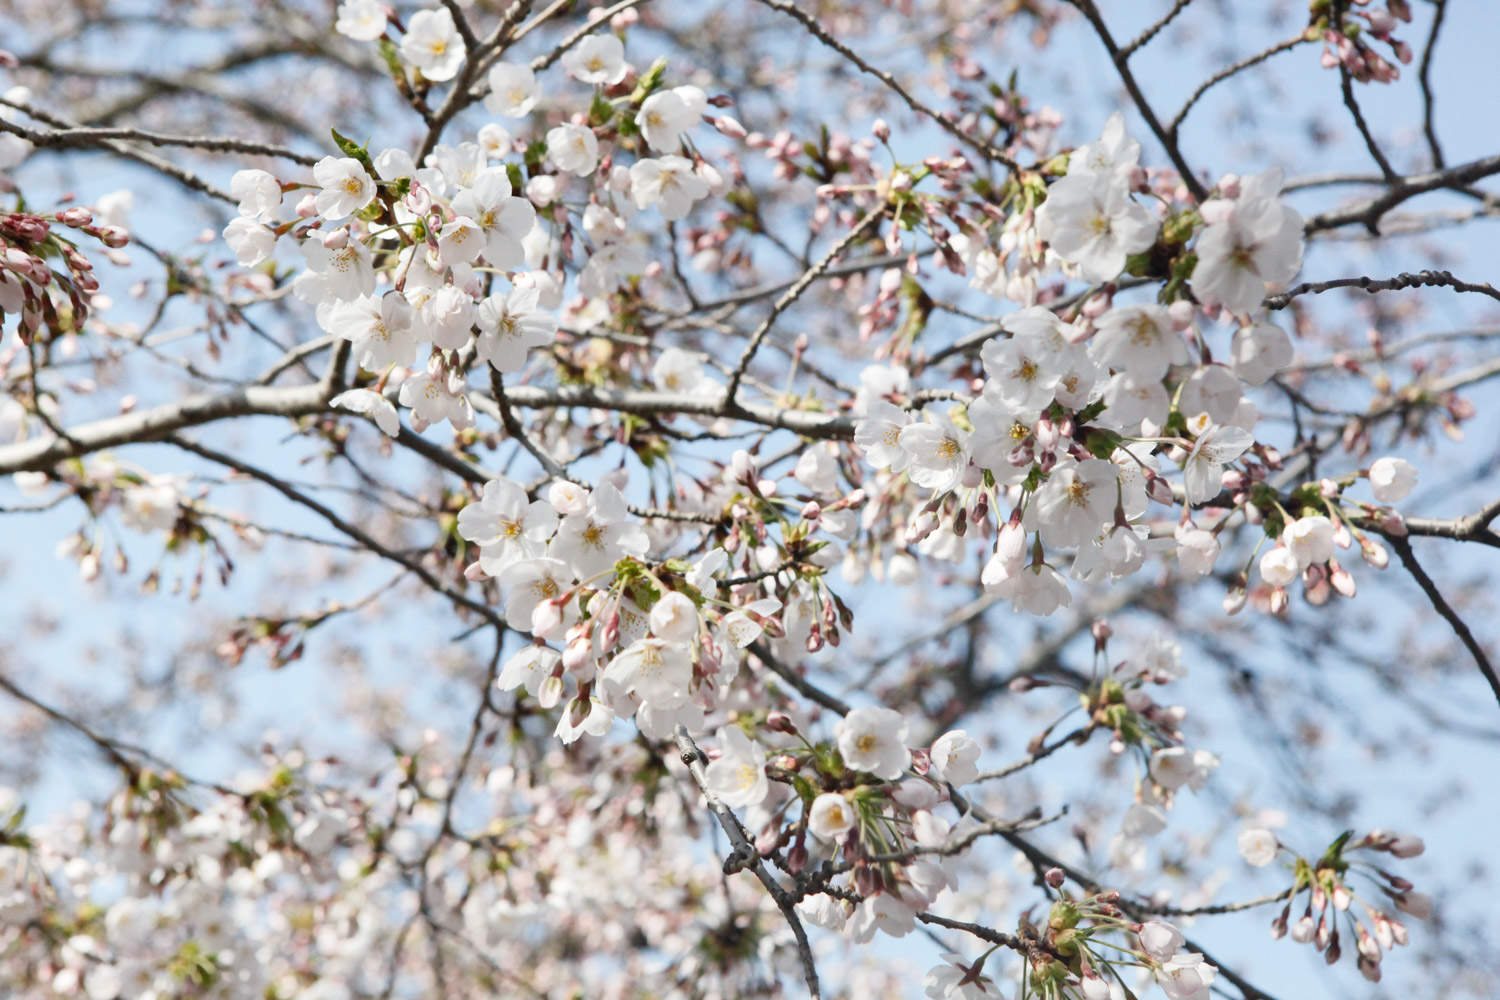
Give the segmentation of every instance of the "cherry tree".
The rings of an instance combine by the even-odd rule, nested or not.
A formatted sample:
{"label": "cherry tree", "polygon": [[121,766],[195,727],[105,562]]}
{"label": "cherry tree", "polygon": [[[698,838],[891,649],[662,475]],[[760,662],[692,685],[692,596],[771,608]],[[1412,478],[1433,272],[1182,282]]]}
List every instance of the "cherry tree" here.
{"label": "cherry tree", "polygon": [[1484,885],[1500,683],[1490,657],[1499,434],[1483,395],[1499,371],[1488,179],[1500,171],[1475,90],[1494,13],[1442,0],[1329,0],[1252,6],[1189,0],[740,0],[130,3],[21,1],[0,57],[0,467],[11,637],[0,657],[12,747],[0,792],[0,986],[23,998],[348,998],[452,996],[1069,998],[1375,996],[1381,981],[1425,995],[1486,995],[1500,971]]}

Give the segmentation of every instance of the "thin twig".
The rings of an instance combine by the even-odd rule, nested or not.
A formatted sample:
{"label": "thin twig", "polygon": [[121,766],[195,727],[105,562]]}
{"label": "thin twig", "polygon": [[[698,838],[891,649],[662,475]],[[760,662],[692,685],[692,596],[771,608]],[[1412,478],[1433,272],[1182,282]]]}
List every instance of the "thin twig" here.
{"label": "thin twig", "polygon": [[1423,101],[1423,128],[1435,169],[1442,169],[1445,165],[1444,156],[1437,136],[1434,114],[1435,98],[1430,79],[1430,72],[1436,41],[1446,13],[1446,0],[1433,0],[1434,18],[1423,53],[1418,75]]}
{"label": "thin twig", "polygon": [[706,781],[705,764],[707,757],[684,728],[680,725],[675,728],[674,739],[682,763],[686,765],[718,822],[733,846],[733,852],[724,865],[725,874],[731,874],[747,869],[751,870],[767,890],[787,921],[794,935],[810,995],[816,1000],[821,996],[816,967],[809,940],[796,912],[793,899],[768,871],[735,813],[711,792]]}
{"label": "thin twig", "polygon": [[1467,282],[1457,278],[1448,271],[1425,270],[1417,273],[1405,272],[1388,279],[1373,279],[1367,276],[1334,279],[1318,282],[1304,282],[1284,292],[1269,296],[1262,302],[1266,309],[1274,311],[1286,308],[1292,300],[1302,295],[1315,294],[1342,288],[1358,288],[1371,294],[1386,291],[1425,287],[1449,287],[1461,292],[1474,292],[1500,301],[1500,291],[1491,285]]}
{"label": "thin twig", "polygon": [[731,375],[724,397],[725,407],[734,407],[739,387],[753,358],[767,334],[781,313],[798,299],[838,257],[863,236],[886,215],[883,206],[868,214],[836,243],[819,261],[810,268],[778,298],[767,315],[751,335],[749,341]]}
{"label": "thin twig", "polygon": [[1208,191],[1194,173],[1182,153],[1175,136],[1162,126],[1154,110],[1146,98],[1128,64],[1128,54],[1119,49],[1102,16],[1093,0],[1068,0],[1090,23],[1110,57],[1135,106],[1176,167],[1183,183],[1199,203],[1208,199]]}
{"label": "thin twig", "polygon": [[1299,32],[1298,34],[1237,62],[1216,73],[1200,84],[1172,119],[1167,129],[1168,134],[1175,140],[1186,117],[1199,100],[1213,87],[1245,70],[1265,61],[1306,41],[1305,35]]}
{"label": "thin twig", "polygon": [[[1388,182],[1396,182],[1398,175],[1380,148],[1367,123],[1354,93],[1353,84],[1353,77],[1347,65],[1340,61],[1339,66],[1343,102],[1348,110],[1368,150]],[[1346,4],[1335,0],[1332,17],[1335,24],[1342,25]]]}
{"label": "thin twig", "polygon": [[1166,27],[1190,4],[1193,0],[1176,0],[1173,6],[1165,15],[1148,27],[1135,39],[1121,49],[1121,57],[1128,59],[1134,52],[1150,42],[1158,33]]}
{"label": "thin twig", "polygon": [[999,148],[979,137],[965,132],[950,118],[936,111],[919,100],[901,85],[891,73],[874,67],[823,27],[812,15],[790,0],[758,0],[764,5],[796,19],[815,37],[865,73],[879,80],[894,92],[914,111],[932,120],[952,136],[977,151],[988,160],[1000,163],[1013,173],[1018,173],[1020,168],[1013,158]]}
{"label": "thin twig", "polygon": [[1468,626],[1442,595],[1434,582],[1416,558],[1408,539],[1399,535],[1387,537],[1405,567],[1411,574],[1436,610],[1449,624],[1462,643],[1470,652],[1498,702],[1500,702],[1500,679],[1482,647]]}

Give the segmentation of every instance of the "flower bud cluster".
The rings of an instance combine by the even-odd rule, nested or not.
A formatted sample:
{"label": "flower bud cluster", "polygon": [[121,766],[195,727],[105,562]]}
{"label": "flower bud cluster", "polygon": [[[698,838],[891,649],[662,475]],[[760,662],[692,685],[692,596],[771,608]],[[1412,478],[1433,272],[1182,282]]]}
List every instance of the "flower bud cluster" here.
{"label": "flower bud cluster", "polygon": [[[1315,863],[1299,856],[1295,861],[1292,897],[1272,923],[1272,937],[1288,935],[1298,943],[1313,943],[1331,966],[1341,958],[1346,941],[1353,945],[1359,972],[1370,981],[1380,981],[1383,953],[1408,941],[1406,925],[1385,906],[1425,921],[1432,914],[1433,900],[1415,889],[1410,881],[1392,873],[1359,852],[1387,853],[1401,859],[1423,854],[1424,844],[1418,836],[1375,830],[1354,841],[1352,830],[1340,836]],[[1378,903],[1357,894],[1350,877],[1358,872],[1386,899]],[[1298,897],[1305,891],[1308,895],[1300,917],[1293,923],[1291,919]]]}

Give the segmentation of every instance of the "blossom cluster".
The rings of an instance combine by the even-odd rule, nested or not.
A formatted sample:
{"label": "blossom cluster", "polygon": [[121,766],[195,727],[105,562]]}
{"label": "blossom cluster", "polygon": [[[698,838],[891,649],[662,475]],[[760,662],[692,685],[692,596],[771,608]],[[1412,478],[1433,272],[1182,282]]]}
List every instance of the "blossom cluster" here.
{"label": "blossom cluster", "polygon": [[[996,252],[975,234],[955,239],[975,285],[997,296],[1035,300],[1035,276],[1045,261],[1095,286],[1074,309],[1027,305],[1000,318],[998,335],[983,344],[975,397],[922,408],[905,367],[867,370],[854,443],[881,475],[881,491],[896,496],[907,483],[928,495],[912,513],[902,542],[929,556],[960,561],[969,536],[994,540],[982,578],[987,589],[1027,613],[1047,615],[1072,602],[1065,569],[1079,582],[1118,580],[1138,572],[1153,552],[1175,562],[1189,577],[1209,574],[1222,552],[1219,536],[1237,511],[1277,539],[1295,519],[1268,482],[1283,465],[1279,453],[1255,439],[1260,414],[1249,393],[1293,363],[1294,345],[1261,305],[1266,294],[1294,278],[1302,257],[1302,218],[1279,198],[1281,172],[1221,179],[1214,197],[1195,208],[1179,209],[1159,195],[1155,213],[1136,199],[1156,190],[1139,161],[1140,149],[1116,114],[1099,140],[1072,151],[1063,177],[1024,196],[1040,206],[1010,215]],[[1352,595],[1353,582],[1328,552],[1307,552],[1294,561],[1279,541],[1260,564],[1277,611],[1284,603],[1278,589],[1301,573],[1314,600],[1330,586]],[[1117,304],[1113,293],[1156,254],[1175,254],[1158,304]],[[1343,491],[1357,476],[1298,492],[1293,507],[1308,516],[1337,517]],[[1411,467],[1387,458],[1370,474],[1382,503],[1399,499],[1412,481]],[[1337,541],[1343,549],[1358,541],[1368,561],[1383,566],[1380,547],[1344,518]],[[1228,320],[1234,328],[1218,361],[1203,317]],[[1001,262],[1030,246],[1020,257],[1030,277],[1019,291]],[[1149,521],[1153,504],[1180,509],[1176,524],[1166,527]],[[1244,601],[1243,587],[1226,600],[1231,611]],[[1176,483],[1162,457],[1180,470]],[[1377,513],[1367,504],[1355,516]]]}

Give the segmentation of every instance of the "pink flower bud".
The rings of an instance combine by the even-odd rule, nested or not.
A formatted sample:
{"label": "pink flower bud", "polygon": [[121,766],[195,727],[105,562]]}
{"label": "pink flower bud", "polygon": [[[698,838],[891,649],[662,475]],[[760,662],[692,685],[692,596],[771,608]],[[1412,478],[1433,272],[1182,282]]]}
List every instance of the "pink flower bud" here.
{"label": "pink flower bud", "polygon": [[1234,615],[1244,608],[1247,598],[1247,588],[1243,582],[1238,582],[1227,591],[1222,602],[1223,611],[1227,615]]}
{"label": "pink flower bud", "polygon": [[784,712],[778,711],[772,711],[768,715],[764,724],[770,731],[793,735],[798,731],[791,717]]}
{"label": "pink flower bud", "polygon": [[538,603],[532,612],[531,629],[534,635],[543,636],[553,631],[561,624],[562,618],[561,602],[555,598]]}
{"label": "pink flower bud", "polygon": [[1366,537],[1361,540],[1361,555],[1368,564],[1378,569],[1383,569],[1389,564],[1389,554],[1383,546]]}
{"label": "pink flower bud", "polygon": [[117,226],[107,226],[99,228],[98,237],[104,245],[113,249],[120,249],[128,245],[130,241],[130,234],[124,229]]}
{"label": "pink flower bud", "polygon": [[1425,851],[1425,844],[1422,838],[1408,834],[1398,834],[1387,849],[1395,856],[1401,858],[1409,858],[1419,856]]}
{"label": "pink flower bud", "polygon": [[717,116],[712,119],[712,126],[722,134],[730,138],[744,140],[747,136],[747,132],[743,125],[736,119],[730,116]]}
{"label": "pink flower bud", "polygon": [[1060,868],[1054,867],[1047,870],[1044,876],[1046,882],[1052,889],[1060,889],[1064,883],[1066,878],[1065,874]]}
{"label": "pink flower bud", "polygon": [[56,214],[58,220],[70,228],[80,228],[90,225],[93,220],[93,213],[84,206],[72,206]]}

